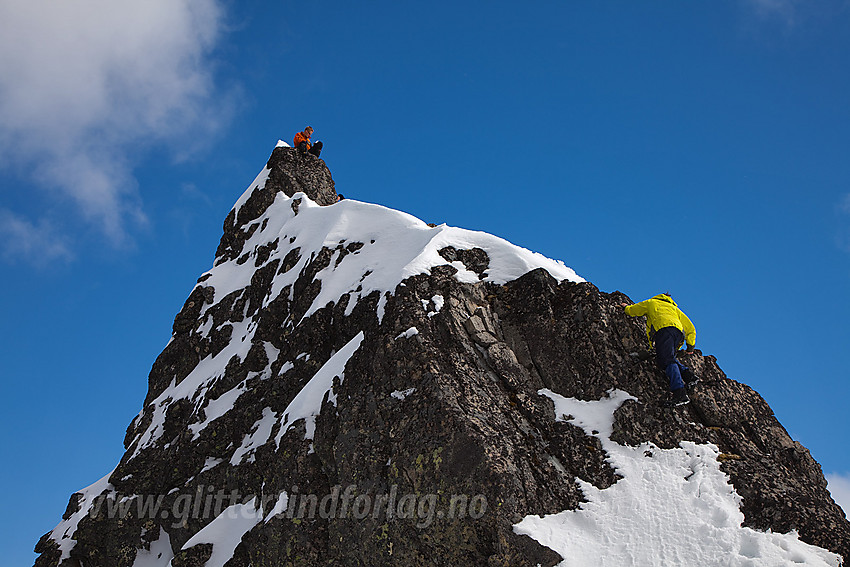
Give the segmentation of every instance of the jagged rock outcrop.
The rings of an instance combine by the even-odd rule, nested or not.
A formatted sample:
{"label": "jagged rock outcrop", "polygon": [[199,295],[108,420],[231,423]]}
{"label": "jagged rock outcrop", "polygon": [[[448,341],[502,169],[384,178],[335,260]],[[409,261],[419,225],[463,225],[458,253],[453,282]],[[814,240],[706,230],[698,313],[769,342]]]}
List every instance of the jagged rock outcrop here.
{"label": "jagged rock outcrop", "polygon": [[[626,317],[619,303],[629,299],[619,292],[609,294],[549,264],[513,273],[502,266],[503,258],[466,239],[451,238],[448,227],[430,228],[399,213],[391,220],[423,241],[389,289],[381,273],[403,246],[369,225],[343,233],[355,214],[371,214],[362,203],[337,204],[332,178],[323,161],[279,146],[264,171],[226,219],[213,270],[201,277],[174,322],[172,340],[152,366],[144,408],[127,429],[124,458],[106,478],[71,498],[62,523],[38,542],[36,567],[161,565],[186,566],[356,565],[553,566],[562,557],[512,528],[525,517],[577,509],[585,499],[576,478],[605,489],[620,480],[598,438],[556,415],[552,401],[538,393],[543,387],[566,397],[597,401],[615,387],[635,396],[615,411],[613,441],[673,448],[684,440],[716,444],[750,527],[781,532],[797,529],[803,541],[850,556],[850,525],[827,493],[822,472],[807,450],[789,437],[762,398],[750,388],[726,377],[713,357],[697,352],[687,358],[702,379],[688,407],[665,409],[666,381],[651,362],[630,355],[647,348],[642,322]],[[315,235],[321,222],[332,228]]]}

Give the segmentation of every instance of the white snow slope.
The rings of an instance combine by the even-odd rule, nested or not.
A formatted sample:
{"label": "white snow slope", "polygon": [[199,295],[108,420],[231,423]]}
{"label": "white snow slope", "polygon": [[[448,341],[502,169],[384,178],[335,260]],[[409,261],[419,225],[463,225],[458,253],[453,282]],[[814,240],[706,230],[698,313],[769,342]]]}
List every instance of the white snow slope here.
{"label": "white snow slope", "polygon": [[838,567],[840,556],[800,541],[796,533],[784,534],[757,531],[741,525],[745,517],[739,508],[741,500],[720,468],[717,446],[682,442],[679,449],[662,450],[650,443],[631,448],[612,441],[613,413],[626,399],[636,399],[621,390],[611,390],[607,398],[590,402],[564,397],[545,389],[538,392],[554,400],[557,417],[582,427],[586,433],[599,438],[611,464],[623,478],[607,489],[600,489],[587,482],[578,481],[587,501],[579,509],[546,516],[528,516],[514,526],[515,532],[527,535],[556,551],[564,558],[559,567],[624,566],[781,567],[796,565]]}

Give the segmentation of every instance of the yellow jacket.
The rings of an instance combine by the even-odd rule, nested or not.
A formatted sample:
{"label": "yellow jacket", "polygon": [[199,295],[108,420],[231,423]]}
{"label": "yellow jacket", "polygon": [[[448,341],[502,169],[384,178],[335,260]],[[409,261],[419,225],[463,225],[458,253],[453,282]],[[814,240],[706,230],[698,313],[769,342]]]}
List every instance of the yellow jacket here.
{"label": "yellow jacket", "polygon": [[662,328],[673,326],[683,332],[687,344],[691,347],[695,346],[696,336],[696,330],[689,318],[681,311],[671,297],[665,294],[659,294],[647,300],[625,307],[626,314],[633,317],[646,315],[647,319],[647,333],[650,343],[654,342],[655,333]]}

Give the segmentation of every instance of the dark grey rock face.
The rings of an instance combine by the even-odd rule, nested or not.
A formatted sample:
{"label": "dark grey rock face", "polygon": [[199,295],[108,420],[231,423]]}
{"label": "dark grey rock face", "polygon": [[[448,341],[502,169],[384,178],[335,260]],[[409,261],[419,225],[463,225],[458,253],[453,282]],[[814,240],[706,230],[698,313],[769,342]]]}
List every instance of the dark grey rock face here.
{"label": "dark grey rock face", "polygon": [[[504,287],[523,291],[509,295],[514,305],[505,312],[499,309],[505,329],[515,326],[513,346],[517,352],[526,350],[547,387],[563,395],[598,400],[608,388],[622,388],[642,401],[627,401],[615,414],[613,441],[630,445],[651,442],[662,448],[675,448],[684,440],[715,444],[721,449],[722,468],[743,500],[742,507],[747,527],[784,533],[796,529],[804,540],[850,558],[850,526],[841,508],[831,500],[821,468],[805,447],[790,438],[765,401],[752,388],[728,378],[718,366],[716,358],[697,352],[679,356],[702,380],[691,393],[692,404],[673,410],[663,406],[667,395],[666,379],[652,361],[626,355],[647,348],[641,324],[625,316],[618,304],[629,299],[620,293],[604,294],[589,284],[556,284],[543,274],[532,273]],[[533,278],[542,280],[531,289],[523,280]]]}
{"label": "dark grey rock face", "polygon": [[[263,214],[274,201],[276,195],[281,192],[291,197],[296,193],[301,192],[320,205],[330,205],[337,202],[338,196],[330,173],[324,161],[312,155],[287,147],[276,147],[267,163],[268,177],[263,187],[255,187],[248,199],[238,210],[233,209],[224,221],[224,232],[216,254],[216,264],[232,259],[238,258],[244,244],[257,228],[252,222]],[[293,208],[297,208],[297,204],[293,202]]]}
{"label": "dark grey rock face", "polygon": [[[138,554],[159,551],[176,566],[203,566],[214,553],[209,541],[185,546],[227,506],[263,506],[263,518],[246,529],[226,566],[332,565],[553,566],[563,558],[511,528],[525,516],[578,508],[583,499],[576,477],[603,489],[619,481],[597,438],[556,418],[551,400],[536,393],[546,387],[566,397],[597,400],[612,388],[624,389],[642,401],[625,403],[615,414],[614,441],[633,445],[648,441],[667,449],[684,440],[715,443],[724,453],[724,468],[742,499],[747,526],[781,532],[797,529],[803,540],[848,556],[850,552],[850,525],[830,498],[819,466],[804,447],[791,440],[757,392],[724,376],[713,357],[695,353],[686,359],[702,379],[688,407],[665,409],[666,381],[651,363],[629,355],[647,348],[642,322],[624,316],[622,293],[604,294],[589,283],[559,283],[541,268],[505,285],[457,282],[454,261],[483,278],[490,261],[483,249],[441,249],[447,264],[405,280],[386,300],[378,320],[379,293],[361,299],[349,313],[348,294],[303,319],[323,284],[315,275],[337,258],[356,253],[367,243],[344,242],[311,255],[292,284],[272,297],[274,279],[295,269],[303,252],[286,238],[247,249],[246,244],[279,190],[291,196],[300,190],[323,206],[337,202],[333,182],[323,161],[278,147],[269,161],[269,181],[227,218],[215,262],[251,262],[256,269],[248,286],[219,299],[203,277],[174,321],[172,340],[153,365],[143,412],[128,426],[124,455],[99,498],[100,514],[85,513],[71,535],[77,541],[61,566],[132,566]],[[276,421],[264,442],[240,457],[246,437],[257,433],[269,411],[280,416],[311,378],[361,332],[362,341],[325,399],[310,440],[305,419],[284,428]],[[173,384],[179,385],[205,359],[222,351],[245,322],[257,328],[244,357],[233,356],[205,394],[165,402],[160,437],[147,446],[139,440],[156,421],[155,400]],[[58,566],[63,553],[49,533],[38,542],[36,567]],[[242,391],[228,411],[197,430],[234,387]],[[65,519],[93,505],[80,493],[71,497]],[[153,495],[162,500],[156,514],[140,513],[137,503]],[[122,501],[129,512],[119,518],[107,512]],[[268,261],[274,250],[284,258]]]}

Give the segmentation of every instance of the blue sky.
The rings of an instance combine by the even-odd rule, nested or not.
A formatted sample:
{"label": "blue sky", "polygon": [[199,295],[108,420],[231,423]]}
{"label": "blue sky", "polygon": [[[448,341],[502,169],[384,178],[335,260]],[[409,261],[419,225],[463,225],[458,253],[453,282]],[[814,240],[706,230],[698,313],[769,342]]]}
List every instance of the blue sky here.
{"label": "blue sky", "polygon": [[698,327],[698,347],[715,356],[728,375],[753,387],[767,399],[790,434],[812,450],[836,490],[850,495],[848,328],[850,261],[850,3],[843,1],[749,0],[706,2],[429,2],[295,2],[152,0],[143,4],[84,0],[74,3],[1,1],[0,12],[0,284],[5,308],[0,333],[5,410],[0,415],[0,433],[6,453],[0,479],[19,504],[0,519],[2,546],[10,563],[31,563],[35,541],[57,524],[71,494],[109,472],[121,457],[124,429],[141,408],[150,366],[169,339],[172,321],[200,274],[210,268],[227,211],[264,164],[276,142],[312,124],[340,193],[410,212],[427,221],[483,230],[561,260],[605,291],[622,290],[636,301],[669,290]]}

